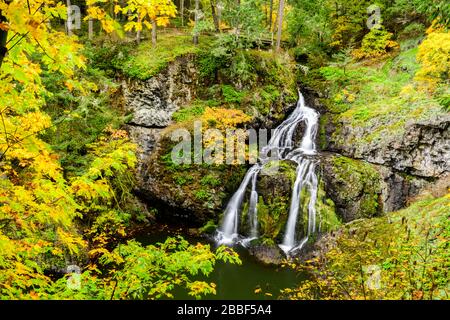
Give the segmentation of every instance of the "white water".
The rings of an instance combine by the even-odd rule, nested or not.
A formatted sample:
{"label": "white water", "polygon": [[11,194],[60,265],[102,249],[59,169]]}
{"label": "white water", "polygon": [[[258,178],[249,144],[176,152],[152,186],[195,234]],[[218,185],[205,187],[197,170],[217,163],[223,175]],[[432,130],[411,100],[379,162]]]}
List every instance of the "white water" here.
{"label": "white water", "polygon": [[[229,202],[225,210],[223,222],[216,235],[216,241],[220,244],[231,244],[239,241],[240,236],[238,230],[240,213],[247,189],[251,182],[251,188],[248,215],[250,230],[247,238],[240,242],[244,244],[258,237],[257,211],[258,195],[256,186],[258,175],[269,160],[291,160],[297,163],[297,175],[292,193],[290,210],[283,241],[280,248],[287,254],[301,249],[308,239],[315,231],[315,223],[316,217],[315,204],[317,196],[317,177],[315,173],[315,160],[309,156],[316,154],[315,138],[316,136],[319,116],[317,112],[305,105],[304,98],[300,92],[296,108],[292,113],[280,126],[276,128],[268,144],[261,152],[259,162],[249,169],[240,186]],[[308,189],[310,197],[308,205],[308,225],[306,236],[298,240],[296,231],[301,207],[301,195],[304,188]],[[294,145],[294,135],[298,125],[303,122],[305,123],[305,131],[299,147]]]}

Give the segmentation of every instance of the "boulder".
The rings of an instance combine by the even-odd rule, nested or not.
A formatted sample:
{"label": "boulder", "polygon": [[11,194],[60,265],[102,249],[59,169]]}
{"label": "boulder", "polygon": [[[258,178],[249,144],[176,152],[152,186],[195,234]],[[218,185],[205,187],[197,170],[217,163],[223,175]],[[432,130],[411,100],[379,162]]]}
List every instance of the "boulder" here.
{"label": "boulder", "polygon": [[381,200],[381,184],[382,180],[378,171],[370,164],[366,162],[353,159],[338,155],[328,155],[324,154],[321,160],[321,169],[326,193],[335,203],[337,212],[345,223],[356,219],[373,217],[381,214],[383,211]]}
{"label": "boulder", "polygon": [[254,245],[250,245],[249,250],[250,255],[252,255],[257,261],[266,265],[278,265],[282,264],[285,257],[284,253],[277,245],[273,244],[271,245],[258,244]]}

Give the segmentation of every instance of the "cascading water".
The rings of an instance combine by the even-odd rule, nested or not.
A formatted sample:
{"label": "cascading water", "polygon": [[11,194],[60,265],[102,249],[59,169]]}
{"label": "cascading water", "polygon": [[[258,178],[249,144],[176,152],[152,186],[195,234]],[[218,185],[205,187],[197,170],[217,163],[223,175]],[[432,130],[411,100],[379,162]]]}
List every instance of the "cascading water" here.
{"label": "cascading water", "polygon": [[[216,241],[220,244],[231,244],[240,240],[238,231],[240,211],[249,185],[251,186],[248,216],[250,229],[248,238],[241,240],[244,244],[258,236],[257,210],[258,194],[256,186],[259,173],[270,160],[290,160],[297,163],[297,174],[292,193],[290,209],[283,242],[279,247],[287,254],[301,249],[315,229],[316,212],[315,207],[318,181],[315,173],[316,161],[311,155],[316,155],[315,137],[316,137],[319,115],[316,111],[306,106],[303,96],[300,92],[296,108],[288,118],[276,128],[267,146],[262,149],[258,162],[248,170],[240,186],[229,202],[224,213],[224,220],[216,236]],[[302,191],[306,188],[310,196],[308,206],[308,226],[306,236],[302,239],[297,239],[296,228],[300,212]],[[294,135],[298,126],[301,122],[305,122],[305,130],[299,148],[294,145]]]}

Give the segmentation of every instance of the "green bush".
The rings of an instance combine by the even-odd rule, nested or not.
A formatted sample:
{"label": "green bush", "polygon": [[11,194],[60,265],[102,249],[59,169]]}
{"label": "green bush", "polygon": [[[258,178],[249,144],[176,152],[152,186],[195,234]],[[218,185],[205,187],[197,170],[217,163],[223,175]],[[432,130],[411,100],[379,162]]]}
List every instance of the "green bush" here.
{"label": "green bush", "polygon": [[222,94],[226,103],[235,104],[240,104],[246,93],[241,91],[242,92],[237,91],[233,86],[229,85],[223,85],[222,88]]}
{"label": "green bush", "polygon": [[399,34],[398,37],[399,40],[404,40],[414,38],[416,38],[424,35],[426,29],[424,25],[420,23],[414,22],[405,27]]}
{"label": "green bush", "polygon": [[172,114],[172,119],[177,122],[183,122],[202,115],[206,109],[206,105],[201,101],[194,101],[192,105],[181,109]]}
{"label": "green bush", "polygon": [[384,29],[378,29],[374,28],[363,38],[361,48],[353,51],[353,55],[356,59],[373,58],[380,57],[398,46],[396,42],[392,40],[393,34],[389,32]]}
{"label": "green bush", "polygon": [[203,186],[209,186],[216,187],[221,185],[222,183],[222,181],[218,179],[218,178],[213,175],[206,175],[201,179],[200,184]]}
{"label": "green bush", "polygon": [[130,52],[132,51],[133,45],[130,43],[121,43],[109,41],[104,41],[94,44],[88,43],[86,44],[84,54],[88,58],[91,68],[97,68],[105,71],[107,76],[114,77],[116,72],[121,71],[123,64],[130,59]]}

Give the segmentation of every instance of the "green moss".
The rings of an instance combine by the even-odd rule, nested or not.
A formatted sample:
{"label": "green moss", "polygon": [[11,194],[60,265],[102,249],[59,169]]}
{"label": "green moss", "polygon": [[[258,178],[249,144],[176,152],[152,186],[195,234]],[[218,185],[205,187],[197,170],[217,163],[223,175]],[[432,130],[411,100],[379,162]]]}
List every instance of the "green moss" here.
{"label": "green moss", "polygon": [[214,220],[208,220],[207,223],[200,228],[199,227],[199,232],[202,234],[212,234],[216,231],[218,226],[217,225]]}
{"label": "green moss", "polygon": [[[261,239],[271,240],[279,243],[282,239],[286,226],[291,203],[292,187],[296,179],[296,164],[288,161],[272,161],[267,164],[260,181],[258,183],[259,194],[258,207],[258,217],[259,231]],[[335,229],[342,224],[335,211],[335,206],[332,200],[327,198],[322,180],[318,186],[317,200],[315,204],[317,229],[320,232],[327,232]],[[301,191],[300,202],[300,207],[299,220],[297,226],[297,231],[300,237],[307,235],[308,207],[310,199],[310,192],[305,188]],[[241,219],[241,227],[244,232],[248,232],[248,202],[244,202]],[[291,184],[285,182],[287,177]],[[270,186],[276,189],[272,190],[266,186]]]}
{"label": "green moss", "polygon": [[270,199],[265,200],[261,197],[259,197],[258,208],[258,218],[260,237],[263,239],[268,239],[272,240],[272,241],[276,239],[281,240],[282,234],[286,225],[288,216],[290,202],[288,198],[282,197],[277,197]]}
{"label": "green moss", "polygon": [[211,193],[207,190],[202,188],[194,193],[194,196],[199,200],[210,200],[211,196]]}
{"label": "green moss", "polygon": [[224,102],[230,104],[237,104],[239,105],[246,94],[246,91],[240,91],[236,90],[233,86],[229,85],[222,85],[221,87],[222,91],[222,95],[224,99]]}
{"label": "green moss", "polygon": [[[360,220],[345,225],[330,238],[329,246],[324,242],[323,247],[329,247],[328,251],[320,253],[320,258],[314,260],[313,268],[309,265],[311,279],[305,286],[301,286],[298,290],[319,290],[320,298],[339,299],[401,300],[420,299],[428,300],[437,299],[448,299],[450,293],[449,288],[449,249],[448,240],[450,236],[450,195],[439,198],[428,197],[412,204],[406,209],[388,214],[382,217]],[[378,269],[380,273],[379,287],[373,288],[360,285],[370,280],[371,274],[366,271],[368,267]],[[336,279],[340,279],[339,284],[329,285]],[[340,289],[346,288],[345,293]]]}
{"label": "green moss", "polygon": [[217,176],[210,174],[205,176],[200,180],[200,184],[203,186],[209,186],[216,187],[221,185],[222,183],[222,182]]}
{"label": "green moss", "polygon": [[359,210],[358,215],[361,217],[372,217],[379,213],[381,210],[379,203],[379,199],[381,191],[381,177],[377,170],[371,165],[363,161],[356,160],[341,156],[335,156],[333,159],[333,168],[336,179],[336,185],[340,185],[343,187],[338,190],[336,190],[343,201],[350,203],[360,197]]}
{"label": "green moss", "polygon": [[177,122],[183,122],[188,121],[201,116],[204,112],[208,104],[207,102],[199,100],[194,100],[189,106],[182,108],[178,110],[172,114],[172,119]]}
{"label": "green moss", "polygon": [[[395,139],[403,134],[406,122],[425,120],[445,114],[442,105],[445,100],[445,94],[437,90],[434,96],[416,89],[417,84],[414,80],[414,76],[419,67],[416,57],[417,51],[417,43],[414,47],[401,52],[396,57],[388,57],[383,61],[370,66],[365,66],[360,63],[353,63],[348,66],[346,72],[341,68],[334,66],[323,67],[319,71],[322,77],[322,83],[318,84],[311,80],[320,89],[324,82],[328,87],[329,99],[321,99],[328,111],[336,115],[333,120],[335,127],[351,127],[360,129],[366,134],[355,135],[352,141],[342,141],[340,132],[335,132],[330,141],[339,146],[345,144],[353,144],[358,147],[371,142],[382,143]],[[310,77],[315,78],[314,74]]]}
{"label": "green moss", "polygon": [[194,177],[191,175],[186,174],[182,173],[175,173],[173,177],[175,184],[181,186],[192,183],[194,181]]}
{"label": "green moss", "polygon": [[335,230],[343,224],[341,220],[336,213],[336,210],[334,202],[326,196],[323,180],[320,180],[318,188],[317,199],[315,207],[316,211],[317,219],[317,228],[320,233],[329,232]]}
{"label": "green moss", "polygon": [[126,76],[143,80],[147,80],[159,72],[167,66],[169,62],[174,61],[176,58],[187,54],[196,53],[206,48],[210,42],[207,37],[204,37],[199,46],[195,46],[192,42],[192,37],[185,35],[161,34],[158,38],[157,46],[154,47],[150,41],[142,41],[135,49],[131,51],[127,60],[122,63],[121,70]]}
{"label": "green moss", "polygon": [[322,115],[319,120],[319,133],[318,140],[319,148],[323,150],[326,149],[328,140],[326,129],[328,124],[330,120],[330,115],[326,114],[324,115]]}
{"label": "green moss", "polygon": [[297,173],[296,170],[297,164],[291,161],[281,160],[272,160],[265,165],[262,171],[262,174],[265,175],[270,176],[279,175],[287,177],[290,181],[292,185],[295,183]]}
{"label": "green moss", "polygon": [[[291,201],[290,197],[276,197],[269,199],[264,199],[260,196],[258,204],[258,218],[260,235],[262,239],[271,239],[274,241],[281,241],[286,227]],[[317,232],[328,232],[336,229],[341,225],[341,221],[336,214],[335,210],[335,206],[331,199],[326,198],[325,192],[323,186],[323,182],[319,186],[317,200],[315,205],[316,213]],[[301,195],[301,212],[299,218],[298,225],[299,231],[302,235],[306,235],[307,231],[308,211],[308,206],[310,199],[309,191],[303,189]],[[245,224],[248,216],[244,214],[242,223]],[[249,209],[247,203],[244,207],[244,212]]]}

